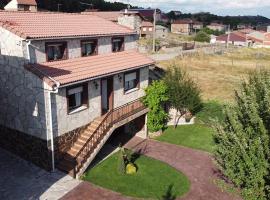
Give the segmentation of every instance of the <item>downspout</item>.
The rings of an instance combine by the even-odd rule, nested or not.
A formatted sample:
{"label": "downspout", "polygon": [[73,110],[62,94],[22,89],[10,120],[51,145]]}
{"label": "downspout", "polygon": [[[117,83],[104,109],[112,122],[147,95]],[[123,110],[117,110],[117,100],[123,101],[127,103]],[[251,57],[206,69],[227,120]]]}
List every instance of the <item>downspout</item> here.
{"label": "downspout", "polygon": [[52,172],[56,171],[55,170],[55,165],[54,148],[54,142],[53,125],[52,111],[51,94],[56,94],[58,93],[58,89],[60,85],[59,82],[54,82],[56,83],[56,87],[53,88],[53,90],[49,90],[49,96],[48,103],[49,105],[48,109],[49,121],[49,132],[51,140],[50,139],[51,143],[51,148],[52,164]]}
{"label": "downspout", "polygon": [[[51,140],[51,148],[52,166],[52,172],[56,171],[55,170],[55,165],[54,148],[54,141],[53,126],[52,111],[51,94],[57,94],[58,92],[59,86],[60,88],[60,83],[55,80],[51,77],[47,76],[51,81],[55,83],[55,85],[52,89],[52,90],[47,91],[49,92],[49,97],[48,101],[49,107],[48,106],[49,123],[49,132]],[[29,46],[31,45],[31,40],[28,40],[27,43],[27,50],[28,56],[27,56],[30,63],[31,56],[30,58],[30,50]],[[42,73],[44,72],[39,71]]]}

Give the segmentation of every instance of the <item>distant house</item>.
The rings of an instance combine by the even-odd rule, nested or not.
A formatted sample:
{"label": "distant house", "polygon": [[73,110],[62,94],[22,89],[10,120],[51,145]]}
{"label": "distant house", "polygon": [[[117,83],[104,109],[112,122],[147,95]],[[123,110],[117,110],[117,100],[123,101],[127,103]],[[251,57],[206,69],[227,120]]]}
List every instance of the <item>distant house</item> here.
{"label": "distant house", "polygon": [[226,25],[221,24],[217,23],[212,23],[209,25],[207,25],[208,28],[215,31],[226,31]]}
{"label": "distant house", "polygon": [[140,32],[140,37],[144,37],[148,38],[153,36],[154,28],[154,24],[152,22],[148,21],[143,21],[141,25]]}
{"label": "distant house", "polygon": [[82,14],[94,15],[119,24],[125,26],[134,30],[136,30],[137,33],[140,34],[141,30],[142,23],[145,19],[141,16],[139,12],[134,11],[130,11],[124,10],[126,11],[106,11],[102,12],[98,11],[92,12],[93,11],[82,12]]}
{"label": "distant house", "polygon": [[216,43],[227,44],[227,43],[237,46],[247,46],[248,44],[247,39],[245,35],[246,34],[243,34],[239,32],[232,32],[232,33],[220,35],[221,36],[216,37]]}
{"label": "distant house", "polygon": [[166,38],[168,34],[169,31],[168,28],[160,25],[156,25],[156,37],[159,38]]}
{"label": "distant house", "polygon": [[202,22],[197,21],[193,21],[193,28],[196,33],[197,31],[203,29],[203,25],[204,26]]}
{"label": "distant house", "polygon": [[12,11],[29,11],[36,12],[37,10],[37,4],[35,0],[13,0],[9,2],[4,8],[5,10]]}
{"label": "distant house", "polygon": [[[139,12],[141,16],[149,21],[153,21],[155,10],[156,9],[130,9],[127,11],[138,12]],[[156,21],[162,21],[162,13],[160,9],[157,9],[156,12]]]}
{"label": "distant house", "polygon": [[172,21],[171,28],[171,32],[173,33],[189,35],[193,33],[193,21],[190,19],[183,19],[181,20],[177,20],[173,22]]}
{"label": "distant house", "polygon": [[270,46],[270,33],[265,32],[261,31],[255,31],[253,32],[252,32],[248,34],[247,35],[248,40],[251,42],[253,47],[264,47],[269,48]]}

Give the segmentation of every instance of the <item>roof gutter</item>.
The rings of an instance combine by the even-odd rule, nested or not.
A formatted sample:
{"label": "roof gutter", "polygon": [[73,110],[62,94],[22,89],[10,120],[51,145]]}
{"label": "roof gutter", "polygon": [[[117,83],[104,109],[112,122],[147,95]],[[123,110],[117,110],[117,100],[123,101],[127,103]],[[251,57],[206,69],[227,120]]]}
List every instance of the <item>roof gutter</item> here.
{"label": "roof gutter", "polygon": [[131,33],[127,33],[111,34],[100,34],[84,36],[71,36],[55,37],[36,37],[38,38],[31,37],[27,37],[24,39],[29,40],[36,41],[45,40],[49,40],[66,39],[71,39],[86,38],[90,38],[103,37],[118,36],[122,36],[137,35],[137,32],[133,32]]}
{"label": "roof gutter", "polygon": [[[55,170],[55,165],[54,148],[54,141],[53,126],[52,111],[51,94],[57,94],[58,92],[59,86],[60,88],[60,83],[55,80],[51,77],[46,75],[41,71],[38,69],[36,69],[42,73],[53,82],[56,84],[52,87],[52,90],[49,90],[48,102],[49,106],[48,108],[49,122],[49,128],[50,142],[51,148],[52,166],[52,172],[56,171]],[[26,40],[27,44],[27,50],[28,56],[27,56],[30,63],[31,56],[30,55],[30,50],[29,46],[31,45],[31,40]],[[48,135],[47,133],[47,137],[48,139]]]}

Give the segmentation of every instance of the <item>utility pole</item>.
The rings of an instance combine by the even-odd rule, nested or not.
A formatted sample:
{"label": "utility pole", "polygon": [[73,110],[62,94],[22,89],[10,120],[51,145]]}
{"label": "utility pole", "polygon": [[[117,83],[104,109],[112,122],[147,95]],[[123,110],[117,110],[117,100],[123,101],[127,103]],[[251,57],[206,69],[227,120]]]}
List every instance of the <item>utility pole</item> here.
{"label": "utility pole", "polygon": [[155,9],[154,12],[154,17],[153,15],[154,20],[153,25],[154,25],[153,32],[153,47],[152,51],[155,52],[156,50],[156,44],[155,46],[156,40],[156,15],[157,9]]}
{"label": "utility pole", "polygon": [[60,6],[62,6],[62,4],[58,3],[58,12],[60,12]]}
{"label": "utility pole", "polygon": [[229,48],[230,34],[231,33],[230,30],[230,26],[229,24],[229,29],[227,39],[227,48]]}

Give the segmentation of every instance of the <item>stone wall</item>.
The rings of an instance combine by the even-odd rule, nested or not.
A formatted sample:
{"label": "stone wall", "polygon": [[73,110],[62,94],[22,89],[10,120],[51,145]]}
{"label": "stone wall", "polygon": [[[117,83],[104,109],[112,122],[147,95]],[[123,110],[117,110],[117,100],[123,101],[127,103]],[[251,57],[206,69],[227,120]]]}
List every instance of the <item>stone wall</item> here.
{"label": "stone wall", "polygon": [[114,76],[114,107],[116,108],[135,100],[145,95],[144,90],[148,85],[149,73],[149,67],[145,67],[140,69],[140,87],[139,89],[134,91],[127,94],[124,93],[123,80],[123,75],[125,74],[120,74],[122,77],[121,81],[119,81],[118,75]]}
{"label": "stone wall", "polygon": [[13,129],[7,128],[1,125],[0,126],[0,147],[5,149],[19,156],[24,159],[32,162],[38,166],[50,171],[52,166],[51,161],[51,152],[47,146],[48,142],[47,141]]}
{"label": "stone wall", "polygon": [[[45,41],[33,41],[30,46],[30,62],[33,63],[41,63],[46,62],[45,45]],[[56,42],[67,41],[68,54],[68,58],[76,58],[81,57],[81,40],[86,40],[85,38],[83,39],[79,39],[59,40],[49,40],[46,42]],[[112,45],[111,47],[112,38],[110,37],[100,37],[98,40],[98,54],[104,54],[111,53],[112,51]],[[125,36],[125,50],[135,49],[136,48],[136,44],[137,36],[135,35],[131,35],[129,36]]]}
{"label": "stone wall", "polygon": [[139,35],[140,31],[140,29],[142,21],[141,17],[137,15],[125,15],[118,17],[118,24],[124,26],[125,26],[136,31]]}
{"label": "stone wall", "polygon": [[97,117],[101,116],[101,111],[100,80],[95,80],[98,84],[98,86],[96,89],[93,81],[88,82],[88,101],[89,107],[76,113],[70,114],[68,112],[66,94],[66,88],[60,88],[58,94],[54,94],[52,97],[52,101],[53,125],[55,135],[53,136],[57,137],[69,132],[75,129],[85,125],[92,121]]}
{"label": "stone wall", "polygon": [[47,139],[47,122],[48,124],[46,109],[47,107],[46,90],[43,89],[46,87],[41,79],[24,69],[24,65],[27,61],[27,57],[24,43],[21,38],[5,30],[0,28],[0,43],[1,47],[0,64],[0,111],[1,109],[0,118],[0,125],[23,132],[42,139]]}

